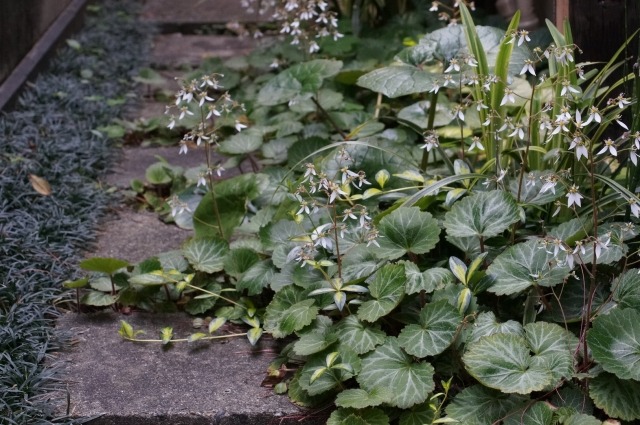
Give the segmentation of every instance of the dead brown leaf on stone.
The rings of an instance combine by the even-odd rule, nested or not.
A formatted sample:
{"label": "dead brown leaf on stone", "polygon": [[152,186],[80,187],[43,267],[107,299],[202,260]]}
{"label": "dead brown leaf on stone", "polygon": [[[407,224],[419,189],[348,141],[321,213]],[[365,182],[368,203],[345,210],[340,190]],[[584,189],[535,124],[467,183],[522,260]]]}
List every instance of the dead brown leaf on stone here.
{"label": "dead brown leaf on stone", "polygon": [[29,179],[35,191],[44,196],[48,196],[52,194],[51,186],[44,178],[37,176],[33,174],[29,174]]}

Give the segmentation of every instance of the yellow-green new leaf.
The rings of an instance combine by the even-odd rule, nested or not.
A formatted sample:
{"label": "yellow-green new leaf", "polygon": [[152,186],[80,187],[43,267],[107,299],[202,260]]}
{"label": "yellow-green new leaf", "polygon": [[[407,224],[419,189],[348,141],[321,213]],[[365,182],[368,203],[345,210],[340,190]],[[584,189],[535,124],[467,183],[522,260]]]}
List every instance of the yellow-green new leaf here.
{"label": "yellow-green new leaf", "polygon": [[161,336],[162,344],[164,345],[168,344],[171,340],[173,336],[173,329],[170,327],[166,327],[161,330]]}

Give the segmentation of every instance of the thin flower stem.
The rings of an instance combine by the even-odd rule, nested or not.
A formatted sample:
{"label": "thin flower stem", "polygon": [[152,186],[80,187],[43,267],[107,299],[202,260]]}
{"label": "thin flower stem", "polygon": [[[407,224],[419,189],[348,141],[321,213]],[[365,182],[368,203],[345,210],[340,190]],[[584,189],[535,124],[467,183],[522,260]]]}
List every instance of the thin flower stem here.
{"label": "thin flower stem", "polygon": [[[435,92],[431,94],[429,101],[430,102],[429,109],[427,127],[427,131],[432,131],[433,129],[435,118],[438,94],[439,93]],[[428,163],[429,151],[424,150],[421,162],[421,170],[425,173]]]}
{"label": "thin flower stem", "polygon": [[378,93],[378,95],[375,108],[374,116],[375,120],[379,118],[382,101],[382,93]]}
{"label": "thin flower stem", "polygon": [[530,101],[529,110],[528,131],[529,133],[526,144],[525,149],[520,171],[518,187],[517,198],[517,203],[520,203],[522,190],[522,185],[525,173],[528,166],[528,159],[529,151],[531,143],[531,139],[533,119],[533,108],[536,86],[534,83],[532,86],[532,92]]}
{"label": "thin flower stem", "polygon": [[186,287],[197,290],[216,297],[221,299],[241,308],[246,309],[246,306],[245,306],[225,297],[213,292],[207,290],[203,288],[199,287],[189,284],[187,284]]}
{"label": "thin flower stem", "polygon": [[337,208],[335,203],[332,205],[333,209],[333,222],[334,236],[336,251],[338,270],[338,275],[341,280],[342,278],[342,266],[339,245],[339,241],[337,225]]}
{"label": "thin flower stem", "polygon": [[590,319],[592,307],[592,303],[596,288],[597,268],[596,246],[598,242],[598,216],[597,197],[595,183],[595,176],[594,145],[592,142],[591,147],[590,158],[590,177],[592,200],[592,206],[593,232],[595,239],[593,243],[593,248],[592,269],[590,275],[589,292],[584,315],[582,319],[581,330],[581,336],[583,340],[583,368],[587,368],[589,363],[588,348],[588,344],[586,334],[590,324]]}
{"label": "thin flower stem", "polygon": [[[212,201],[214,216],[218,225],[218,229],[221,239],[225,239],[222,223],[216,198],[214,188],[214,181],[212,173],[212,159],[211,157],[212,153],[212,149],[210,144],[206,140],[204,141],[205,147],[205,154],[207,166],[207,173],[209,188],[210,192],[212,196]],[[203,107],[200,107],[200,111],[201,123],[203,131],[206,127],[205,117]],[[212,115],[211,119],[214,125],[214,129],[211,134],[215,134],[215,122]]]}
{"label": "thin flower stem", "polygon": [[321,111],[324,116],[331,125],[340,135],[343,139],[343,140],[347,140],[349,139],[347,134],[342,131],[342,130],[335,122],[330,116],[327,111],[323,108],[315,97],[311,97],[311,99],[314,103],[318,109],[320,111]]}
{"label": "thin flower stem", "polygon": [[[235,337],[246,336],[246,333],[236,333],[234,334],[223,335],[211,336],[206,336],[198,339],[197,341],[208,340],[225,339]],[[160,339],[140,339],[123,336],[124,339],[129,341],[136,342],[148,342],[159,343],[164,341]],[[172,339],[168,342],[190,342],[189,338],[181,338],[179,339]]]}

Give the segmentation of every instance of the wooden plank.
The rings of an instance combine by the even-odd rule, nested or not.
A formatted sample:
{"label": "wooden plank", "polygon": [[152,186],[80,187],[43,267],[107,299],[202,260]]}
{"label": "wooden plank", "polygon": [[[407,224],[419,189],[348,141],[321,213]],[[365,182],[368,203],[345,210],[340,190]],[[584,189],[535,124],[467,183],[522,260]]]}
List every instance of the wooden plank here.
{"label": "wooden plank", "polygon": [[[640,5],[638,0],[571,0],[569,11],[574,43],[584,52],[578,56],[578,61],[602,61],[607,62],[611,56],[640,25]],[[634,43],[629,47],[627,56],[636,56],[638,51],[638,37],[636,37]]]}
{"label": "wooden plank", "polygon": [[88,0],[72,0],[68,6],[63,10],[27,54],[14,69],[12,73],[8,76],[0,86],[0,110],[11,107],[16,99],[19,92],[24,85],[29,79],[34,77],[43,66],[46,60],[53,52],[60,41],[74,29],[78,24]]}

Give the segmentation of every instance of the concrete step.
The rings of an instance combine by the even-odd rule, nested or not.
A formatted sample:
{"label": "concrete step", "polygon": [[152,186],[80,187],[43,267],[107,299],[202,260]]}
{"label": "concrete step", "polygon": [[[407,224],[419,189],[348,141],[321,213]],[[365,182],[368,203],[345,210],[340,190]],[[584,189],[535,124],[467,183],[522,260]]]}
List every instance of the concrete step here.
{"label": "concrete step", "polygon": [[223,26],[230,22],[251,23],[267,22],[271,19],[272,11],[261,15],[257,11],[249,14],[241,5],[240,0],[182,0],[178,3],[174,0],[146,0],[141,17],[143,21],[150,22],[157,25],[210,24],[219,24]]}
{"label": "concrete step", "polygon": [[[59,329],[75,335],[75,344],[70,352],[62,353],[59,359],[62,375],[68,383],[68,405],[60,405],[60,415],[69,412],[73,418],[96,417],[90,425],[202,425],[206,424],[229,425],[315,425],[326,423],[326,414],[316,414],[293,405],[286,396],[275,395],[270,388],[261,387],[268,365],[277,353],[277,343],[265,336],[253,348],[245,337],[190,343],[176,343],[166,347],[158,343],[136,343],[122,340],[117,332],[120,319],[128,321],[135,329],[145,330],[144,338],[158,338],[161,328],[171,326],[176,336],[185,337],[194,332],[191,318],[181,314],[164,314],[136,313],[125,316],[111,311],[93,314],[66,313],[58,322]],[[229,328],[226,332],[238,332]]]}
{"label": "concrete step", "polygon": [[151,61],[152,65],[158,68],[182,68],[186,66],[195,66],[201,64],[205,59],[216,57],[224,59],[247,54],[259,44],[260,40],[247,36],[243,37],[228,35],[191,35],[179,33],[157,35],[154,39]]}

